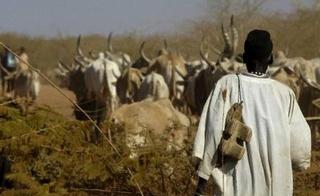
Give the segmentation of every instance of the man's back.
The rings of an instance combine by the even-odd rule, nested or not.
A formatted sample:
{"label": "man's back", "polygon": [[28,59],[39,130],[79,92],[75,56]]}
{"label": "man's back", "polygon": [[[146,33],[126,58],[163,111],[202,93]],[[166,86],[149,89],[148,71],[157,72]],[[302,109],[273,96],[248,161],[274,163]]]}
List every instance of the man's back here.
{"label": "man's back", "polygon": [[[226,195],[286,195],[292,192],[292,174],[291,161],[295,162],[299,168],[307,168],[309,165],[311,144],[310,143],[310,130],[298,106],[293,92],[287,87],[278,82],[268,78],[257,77],[252,74],[240,74],[239,78],[234,74],[226,76],[219,80],[213,93],[209,98],[203,111],[207,114],[202,116],[195,142],[194,155],[203,158],[199,171],[199,176],[206,180],[211,173],[215,182]],[[243,102],[243,117],[244,123],[252,129],[252,139],[246,146],[246,151],[244,156],[239,162],[228,162],[224,164],[223,169],[214,168],[215,154],[221,138],[224,127],[225,116],[231,105],[239,101],[239,82],[240,80],[241,98]],[[223,177],[222,170],[225,172]],[[225,183],[221,182],[223,178]]]}

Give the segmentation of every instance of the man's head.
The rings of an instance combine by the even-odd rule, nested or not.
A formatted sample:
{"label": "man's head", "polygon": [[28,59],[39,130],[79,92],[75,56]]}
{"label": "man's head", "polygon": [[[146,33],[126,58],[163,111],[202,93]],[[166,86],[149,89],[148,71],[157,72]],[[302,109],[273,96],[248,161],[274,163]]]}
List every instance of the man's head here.
{"label": "man's head", "polygon": [[22,53],[26,52],[26,51],[25,47],[21,46],[23,47],[20,47],[20,53]]}
{"label": "man's head", "polygon": [[273,44],[268,31],[262,30],[253,30],[249,32],[245,41],[243,58],[244,62],[247,66],[248,71],[251,72],[258,72],[265,73],[267,69],[269,64],[272,64],[273,60],[272,55]]}

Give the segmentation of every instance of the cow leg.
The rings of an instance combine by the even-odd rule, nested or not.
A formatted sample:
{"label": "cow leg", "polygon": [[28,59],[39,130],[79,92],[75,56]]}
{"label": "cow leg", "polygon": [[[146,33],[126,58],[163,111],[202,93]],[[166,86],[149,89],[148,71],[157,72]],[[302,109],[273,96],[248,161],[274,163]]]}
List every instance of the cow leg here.
{"label": "cow leg", "polygon": [[3,97],[5,94],[5,80],[2,76],[1,83],[1,90]]}
{"label": "cow leg", "polygon": [[6,96],[7,96],[8,86],[8,81],[5,79],[3,79],[3,95]]}
{"label": "cow leg", "polygon": [[[95,121],[98,127],[100,128],[101,126],[101,119],[98,117],[100,117],[99,114],[99,110],[98,112],[99,108],[98,102],[96,99],[94,102],[94,109],[93,114],[95,117]],[[98,144],[99,142],[99,132],[98,128],[94,126],[93,134],[92,135],[92,139],[93,143]]]}
{"label": "cow leg", "polygon": [[7,159],[8,158],[2,155],[0,155],[0,187],[5,187],[6,185],[5,177],[6,173],[8,173],[10,170],[10,161]]}

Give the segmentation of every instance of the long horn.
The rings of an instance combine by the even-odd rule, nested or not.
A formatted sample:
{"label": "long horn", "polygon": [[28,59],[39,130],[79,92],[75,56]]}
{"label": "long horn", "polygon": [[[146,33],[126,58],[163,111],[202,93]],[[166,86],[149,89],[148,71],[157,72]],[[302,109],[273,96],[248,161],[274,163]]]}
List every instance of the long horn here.
{"label": "long horn", "polygon": [[230,25],[232,33],[232,49],[233,55],[235,54],[238,44],[239,39],[239,35],[237,30],[235,26],[234,25],[234,17],[232,14],[231,18]]}
{"label": "long horn", "polygon": [[65,64],[60,60],[58,62],[58,66],[60,69],[63,68],[68,71],[72,71],[70,67]]}
{"label": "long horn", "polygon": [[208,50],[204,53],[203,52],[203,44],[206,38],[204,34],[202,34],[202,38],[200,44],[200,52],[203,53],[203,56],[206,58],[208,58]]}
{"label": "long horn", "polygon": [[149,63],[152,61],[145,55],[145,54],[143,50],[145,43],[145,41],[143,41],[140,47],[139,51],[140,55],[143,59]]}
{"label": "long horn", "polygon": [[231,48],[232,48],[231,45],[231,41],[229,35],[225,30],[223,23],[221,25],[221,29],[223,37],[225,44],[225,49],[228,50]]}
{"label": "long horn", "polygon": [[168,44],[166,39],[164,39],[163,43],[164,41],[164,49],[167,50],[168,50]]}
{"label": "long horn", "polygon": [[126,59],[125,54],[121,54],[121,56],[123,60],[123,62],[125,62],[130,68],[131,66],[131,62],[130,62]]}
{"label": "long horn", "polygon": [[312,81],[304,75],[304,74],[300,68],[300,75],[303,81],[308,85],[312,87],[318,91],[320,92],[320,84],[316,83],[317,82]]}
{"label": "long horn", "polygon": [[176,86],[177,88],[176,84],[177,86],[176,81],[176,74],[175,76],[176,67],[174,66],[172,66],[171,75],[172,73],[171,84],[171,89],[172,87],[171,91],[172,89],[171,94],[172,92],[171,97],[171,101],[173,101],[176,97],[177,94],[176,89],[177,91]]}
{"label": "long horn", "polygon": [[107,47],[109,52],[112,52],[113,51],[112,42],[111,44],[112,38],[112,34],[114,33],[110,32],[108,36],[107,43]]}
{"label": "long horn", "polygon": [[209,61],[205,54],[204,55],[203,48],[204,35],[201,41],[200,48],[200,57],[210,66],[214,68],[216,68],[216,65],[215,65]]}
{"label": "long horn", "polygon": [[76,57],[75,56],[74,61],[82,67],[83,67],[87,66],[80,60]]}
{"label": "long horn", "polygon": [[77,50],[77,54],[81,56],[84,56],[82,50],[80,48],[81,38],[81,34],[80,34],[77,39],[77,44],[76,48]]}

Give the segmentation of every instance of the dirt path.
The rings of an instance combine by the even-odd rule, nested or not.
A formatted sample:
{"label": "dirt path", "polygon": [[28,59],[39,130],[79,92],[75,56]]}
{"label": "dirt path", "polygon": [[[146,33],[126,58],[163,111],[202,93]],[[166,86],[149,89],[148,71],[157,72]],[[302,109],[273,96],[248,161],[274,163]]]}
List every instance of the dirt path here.
{"label": "dirt path", "polygon": [[[73,108],[71,103],[62,95],[55,89],[49,85],[45,84],[41,85],[40,93],[37,99],[37,105],[47,105],[49,106],[57,112],[63,114],[65,117],[70,118],[74,118],[73,115]],[[65,89],[62,89],[65,94],[72,99],[75,100],[75,96],[72,92]]]}

